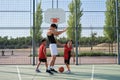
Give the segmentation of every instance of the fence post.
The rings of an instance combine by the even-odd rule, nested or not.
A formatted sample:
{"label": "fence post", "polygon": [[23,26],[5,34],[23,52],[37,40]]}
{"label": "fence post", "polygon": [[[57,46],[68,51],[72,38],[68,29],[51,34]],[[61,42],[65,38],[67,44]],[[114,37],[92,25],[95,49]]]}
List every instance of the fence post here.
{"label": "fence post", "polygon": [[78,65],[78,27],[77,23],[78,25],[77,21],[78,23],[77,18],[77,0],[75,0],[75,9],[76,7],[75,13],[76,11],[75,16],[75,28],[76,32],[75,30],[76,35],[75,33],[75,38],[76,50],[76,65]]}
{"label": "fence post", "polygon": [[117,61],[118,65],[120,65],[120,55],[119,42],[119,32],[118,19],[118,0],[116,0],[116,27],[117,37],[117,41],[118,53],[117,51],[118,55],[118,61],[117,59],[118,63]]}
{"label": "fence post", "polygon": [[33,35],[32,39],[32,43],[33,55],[33,65],[35,65],[35,52],[36,54],[35,50],[35,46],[36,48],[35,43],[35,0],[33,0],[33,33],[32,37]]}

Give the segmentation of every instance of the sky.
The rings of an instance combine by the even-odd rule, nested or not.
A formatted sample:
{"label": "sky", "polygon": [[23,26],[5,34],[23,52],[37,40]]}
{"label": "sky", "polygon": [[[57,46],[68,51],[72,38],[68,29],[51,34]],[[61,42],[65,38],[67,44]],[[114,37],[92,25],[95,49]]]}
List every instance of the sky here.
{"label": "sky", "polygon": [[[0,0],[0,36],[4,37],[5,36],[12,37],[14,38],[19,37],[30,36],[30,28],[32,25],[32,13],[33,15],[32,6],[32,0]],[[82,31],[81,35],[84,36],[90,36],[91,32],[96,32],[97,34],[97,36],[103,36],[103,30],[101,29],[85,29],[85,27],[93,27],[91,28],[98,27],[103,27],[105,23],[104,24],[105,18],[105,16],[104,11],[106,10],[106,6],[105,4],[106,0],[81,0],[82,4],[81,9],[83,9],[83,16],[81,18],[81,23],[83,28]],[[69,14],[68,5],[71,1],[72,0],[58,0],[58,8],[62,8],[65,11],[67,11],[66,14],[65,22],[61,24],[58,24],[58,27],[67,27],[67,22]],[[52,0],[42,0],[42,4],[41,6],[43,11],[47,10],[48,8],[52,8]],[[43,22],[41,26],[42,27],[48,27],[51,25],[45,22],[43,17]],[[53,0],[53,8],[57,8],[57,4],[56,0]],[[47,30],[46,29],[42,29],[43,33],[43,37],[46,37],[46,35],[45,35]],[[65,37],[66,35],[66,33],[65,33],[60,36],[61,37]],[[36,0],[36,6],[39,1],[40,0]],[[44,17],[44,12],[43,15]]]}

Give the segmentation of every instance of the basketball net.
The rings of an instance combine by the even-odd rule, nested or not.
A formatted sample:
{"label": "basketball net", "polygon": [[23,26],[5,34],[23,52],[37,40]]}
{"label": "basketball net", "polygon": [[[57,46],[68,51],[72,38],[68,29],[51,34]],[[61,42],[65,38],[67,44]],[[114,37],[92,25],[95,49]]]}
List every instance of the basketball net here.
{"label": "basketball net", "polygon": [[49,20],[53,23],[57,24],[59,22],[59,18],[52,18]]}

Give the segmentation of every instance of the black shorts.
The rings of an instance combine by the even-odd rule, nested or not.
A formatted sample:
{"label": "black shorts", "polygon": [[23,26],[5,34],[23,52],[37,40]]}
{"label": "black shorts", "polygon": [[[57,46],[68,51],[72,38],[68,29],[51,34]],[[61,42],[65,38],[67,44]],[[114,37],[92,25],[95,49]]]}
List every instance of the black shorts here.
{"label": "black shorts", "polygon": [[66,64],[70,64],[70,56],[69,58],[64,60],[65,65]]}
{"label": "black shorts", "polygon": [[70,64],[71,52],[70,50],[68,53],[68,59],[65,59],[64,62],[66,64]]}
{"label": "black shorts", "polygon": [[42,62],[47,62],[47,59],[40,59],[39,57],[39,61]]}

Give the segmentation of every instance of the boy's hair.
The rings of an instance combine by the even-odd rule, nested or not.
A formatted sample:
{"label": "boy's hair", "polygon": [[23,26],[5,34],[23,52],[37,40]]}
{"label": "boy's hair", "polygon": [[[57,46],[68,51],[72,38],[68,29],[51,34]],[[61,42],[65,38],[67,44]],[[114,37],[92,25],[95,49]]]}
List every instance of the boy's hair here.
{"label": "boy's hair", "polygon": [[43,42],[47,40],[45,38],[41,40],[43,41],[40,42]]}
{"label": "boy's hair", "polygon": [[57,25],[55,24],[51,24],[51,28],[52,27],[57,29]]}
{"label": "boy's hair", "polygon": [[68,40],[67,40],[66,44],[70,41],[73,43],[73,40]]}

